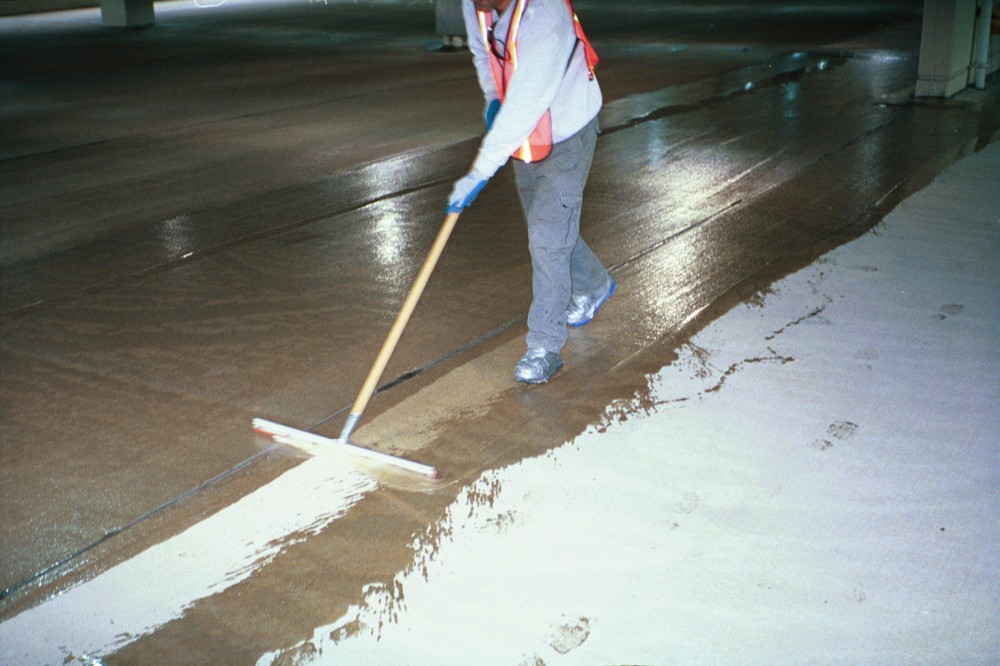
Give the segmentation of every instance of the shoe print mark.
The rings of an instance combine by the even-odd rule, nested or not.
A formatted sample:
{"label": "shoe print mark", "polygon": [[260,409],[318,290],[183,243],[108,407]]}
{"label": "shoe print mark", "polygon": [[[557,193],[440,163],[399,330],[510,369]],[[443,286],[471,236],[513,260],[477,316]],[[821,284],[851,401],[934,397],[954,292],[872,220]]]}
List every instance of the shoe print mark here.
{"label": "shoe print mark", "polygon": [[589,636],[590,632],[591,621],[585,617],[577,618],[564,618],[560,624],[554,626],[549,638],[549,645],[560,654],[565,654],[583,644]]}
{"label": "shoe print mark", "polygon": [[949,316],[958,315],[964,313],[964,306],[959,304],[946,304],[941,306],[939,313],[935,316],[939,320],[945,320]]}
{"label": "shoe print mark", "polygon": [[828,426],[827,431],[828,434],[833,437],[840,440],[846,440],[852,437],[857,433],[859,426],[853,422],[847,421],[839,421]]}

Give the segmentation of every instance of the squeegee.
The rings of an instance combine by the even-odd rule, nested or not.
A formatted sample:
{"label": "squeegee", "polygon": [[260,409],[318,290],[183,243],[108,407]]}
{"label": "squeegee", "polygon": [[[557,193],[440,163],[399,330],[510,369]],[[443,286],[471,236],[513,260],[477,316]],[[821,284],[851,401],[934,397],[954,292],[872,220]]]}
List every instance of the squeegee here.
{"label": "squeegee", "polygon": [[338,438],[332,439],[258,418],[253,420],[253,427],[255,431],[278,442],[288,444],[313,455],[325,448],[347,455],[360,458],[369,463],[384,464],[405,471],[437,479],[436,467],[426,465],[358,446],[350,442],[350,438],[375,390],[384,370],[390,359],[459,217],[458,211],[448,214],[390,330],[359,392]]}

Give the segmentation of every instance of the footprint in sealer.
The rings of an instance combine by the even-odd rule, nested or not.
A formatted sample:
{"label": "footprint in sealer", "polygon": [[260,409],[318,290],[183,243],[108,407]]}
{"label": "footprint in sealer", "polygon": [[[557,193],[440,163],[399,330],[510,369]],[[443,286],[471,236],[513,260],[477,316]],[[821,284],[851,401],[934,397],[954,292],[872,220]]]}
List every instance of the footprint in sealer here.
{"label": "footprint in sealer", "polygon": [[583,617],[573,618],[564,616],[558,625],[553,626],[548,642],[553,649],[560,654],[565,654],[583,644],[589,636],[591,631],[591,622],[589,618]]}
{"label": "footprint in sealer", "polygon": [[827,428],[827,433],[834,438],[841,440],[847,440],[854,436],[859,431],[859,426],[855,423],[848,421],[840,421],[832,424]]}
{"label": "footprint in sealer", "polygon": [[959,304],[946,304],[942,305],[937,316],[937,320],[945,320],[949,316],[958,315],[964,313],[964,306]]}
{"label": "footprint in sealer", "polygon": [[828,425],[826,433],[828,437],[815,440],[812,444],[812,448],[822,451],[826,451],[833,448],[834,444],[833,440],[845,441],[855,436],[859,429],[858,424],[848,421],[839,421]]}

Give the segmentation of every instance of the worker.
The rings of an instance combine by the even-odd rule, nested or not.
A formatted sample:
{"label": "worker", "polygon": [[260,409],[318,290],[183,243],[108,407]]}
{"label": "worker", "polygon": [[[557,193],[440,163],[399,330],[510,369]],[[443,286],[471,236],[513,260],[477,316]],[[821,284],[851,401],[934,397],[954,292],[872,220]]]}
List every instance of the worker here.
{"label": "worker", "polygon": [[533,298],[528,313],[527,351],[515,367],[514,380],[528,384],[546,383],[564,364],[560,351],[568,339],[567,326],[583,326],[615,291],[616,282],[579,233],[582,198],[599,131],[597,115],[602,103],[601,91],[593,72],[598,60],[568,0],[462,0],[463,10],[473,62],[485,99],[485,135],[469,173],[455,183],[447,204],[447,212],[458,212],[469,206],[491,177],[513,156],[516,182],[527,226],[532,269]]}

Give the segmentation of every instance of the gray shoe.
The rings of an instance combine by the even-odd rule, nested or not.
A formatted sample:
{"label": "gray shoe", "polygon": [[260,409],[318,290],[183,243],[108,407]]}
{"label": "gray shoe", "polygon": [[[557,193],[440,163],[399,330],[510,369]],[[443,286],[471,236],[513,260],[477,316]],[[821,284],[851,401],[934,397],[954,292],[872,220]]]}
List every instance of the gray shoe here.
{"label": "gray shoe", "polygon": [[563,360],[558,352],[549,352],[541,348],[534,348],[527,351],[515,367],[514,379],[520,383],[537,384],[547,382],[555,372],[563,366]]}
{"label": "gray shoe", "polygon": [[566,311],[566,321],[568,325],[578,327],[587,324],[595,315],[597,311],[614,292],[616,288],[616,282],[612,276],[608,285],[596,294],[573,296]]}

